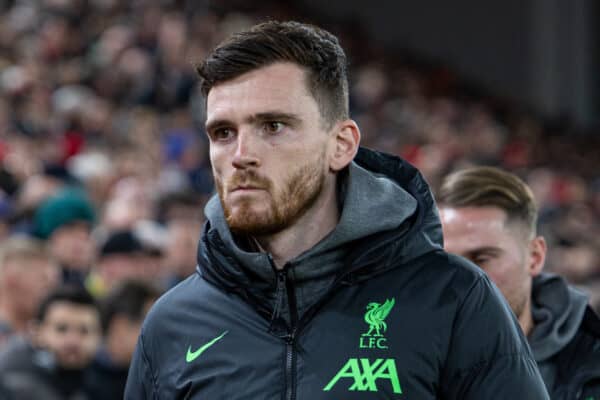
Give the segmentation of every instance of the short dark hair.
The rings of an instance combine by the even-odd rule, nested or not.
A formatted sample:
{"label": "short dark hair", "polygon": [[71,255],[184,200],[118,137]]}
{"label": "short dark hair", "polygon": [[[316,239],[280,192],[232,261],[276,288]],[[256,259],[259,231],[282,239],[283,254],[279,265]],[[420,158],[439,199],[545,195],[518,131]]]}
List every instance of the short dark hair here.
{"label": "short dark hair", "polygon": [[197,68],[201,81],[201,90],[205,97],[215,85],[235,78],[243,74],[277,62],[292,62],[307,70],[307,87],[319,106],[322,118],[329,125],[349,117],[347,65],[346,56],[336,36],[318,27],[293,21],[282,22],[276,21],[268,21],[257,25],[246,31],[235,33],[215,48]]}
{"label": "short dark hair", "polygon": [[114,317],[118,315],[122,315],[132,321],[141,321],[145,316],[145,308],[148,303],[157,299],[161,294],[160,290],[153,286],[144,282],[133,280],[127,280],[120,283],[111,290],[101,301],[101,323],[104,334],[107,332]]}
{"label": "short dark hair", "polygon": [[526,183],[515,175],[495,167],[480,166],[454,172],[445,178],[439,191],[438,202],[442,207],[496,207],[506,212],[508,222],[518,221],[527,229],[529,234],[536,235],[537,213],[537,206],[532,191]]}
{"label": "short dark hair", "polygon": [[64,302],[82,306],[87,306],[99,312],[99,305],[93,297],[84,287],[77,285],[65,285],[57,288],[53,291],[49,293],[47,297],[42,301],[38,309],[37,317],[37,322],[42,322],[44,321],[51,306],[59,302]]}

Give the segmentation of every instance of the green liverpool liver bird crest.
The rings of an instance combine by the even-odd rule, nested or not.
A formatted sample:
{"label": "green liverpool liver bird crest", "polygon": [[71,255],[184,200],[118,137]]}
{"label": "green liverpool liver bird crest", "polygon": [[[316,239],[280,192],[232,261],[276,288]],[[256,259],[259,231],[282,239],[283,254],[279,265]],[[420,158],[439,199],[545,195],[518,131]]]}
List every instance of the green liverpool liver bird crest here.
{"label": "green liverpool liver bird crest", "polygon": [[395,303],[395,298],[388,299],[382,304],[375,302],[370,302],[366,307],[367,311],[364,316],[364,320],[369,326],[369,330],[361,335],[360,342],[360,348],[374,348],[385,349],[387,348],[386,339],[383,334],[387,331],[387,325],[385,321]]}

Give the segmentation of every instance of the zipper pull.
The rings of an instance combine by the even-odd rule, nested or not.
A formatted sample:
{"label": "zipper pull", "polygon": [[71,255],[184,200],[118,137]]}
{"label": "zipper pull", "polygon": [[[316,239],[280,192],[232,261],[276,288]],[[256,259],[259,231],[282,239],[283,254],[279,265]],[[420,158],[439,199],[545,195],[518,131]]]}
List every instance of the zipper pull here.
{"label": "zipper pull", "polygon": [[284,319],[280,314],[285,302],[286,280],[286,272],[283,270],[278,270],[276,273],[277,282],[276,280],[275,306],[272,314],[269,328],[269,332],[273,333],[276,337],[284,338],[289,335],[286,321]]}
{"label": "zipper pull", "polygon": [[294,328],[291,332],[287,333],[287,334],[284,339],[285,341],[288,345],[293,345],[294,343],[295,338],[296,334],[296,329]]}

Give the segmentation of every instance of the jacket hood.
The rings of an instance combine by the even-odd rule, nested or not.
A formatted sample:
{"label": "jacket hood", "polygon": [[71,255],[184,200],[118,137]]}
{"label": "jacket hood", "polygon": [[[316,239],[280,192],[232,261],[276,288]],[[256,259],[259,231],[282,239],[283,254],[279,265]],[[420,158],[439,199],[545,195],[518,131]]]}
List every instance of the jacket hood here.
{"label": "jacket hood", "polygon": [[[344,279],[348,282],[364,279],[398,266],[425,253],[442,248],[441,226],[431,192],[418,170],[400,158],[361,148],[340,184],[341,213],[340,220],[335,229],[312,248],[287,263],[288,278],[296,283],[299,311],[303,312],[303,304],[321,295],[323,290],[334,282]],[[265,293],[274,292],[276,276],[269,254],[244,250],[239,244],[241,238],[234,238],[226,223],[218,196],[213,196],[205,208],[207,219],[198,252],[199,273],[210,281],[253,298],[253,291]],[[302,282],[320,281],[318,285],[302,284]]]}
{"label": "jacket hood", "polygon": [[552,274],[543,274],[533,279],[532,296],[532,314],[535,326],[529,337],[529,342],[537,362],[545,361],[559,352],[571,341],[576,334],[581,324],[588,301],[587,295],[580,291],[568,285],[563,278]]}

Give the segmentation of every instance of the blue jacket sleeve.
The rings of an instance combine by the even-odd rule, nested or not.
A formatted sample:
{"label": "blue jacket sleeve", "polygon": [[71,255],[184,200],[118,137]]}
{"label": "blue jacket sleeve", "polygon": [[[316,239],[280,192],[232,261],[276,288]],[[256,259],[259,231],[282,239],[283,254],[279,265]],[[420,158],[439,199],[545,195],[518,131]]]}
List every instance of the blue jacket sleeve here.
{"label": "blue jacket sleeve", "polygon": [[144,338],[142,333],[139,338],[129,369],[125,391],[124,400],[156,400],[158,399],[155,388],[156,382],[156,378],[146,354],[144,347]]}
{"label": "blue jacket sleeve", "polygon": [[462,303],[455,317],[451,343],[447,358],[442,385],[442,392],[446,394],[445,399],[476,400],[504,400],[508,399],[549,400],[548,394],[529,347],[515,317],[499,291],[489,280],[487,276],[482,275],[472,286]]}

